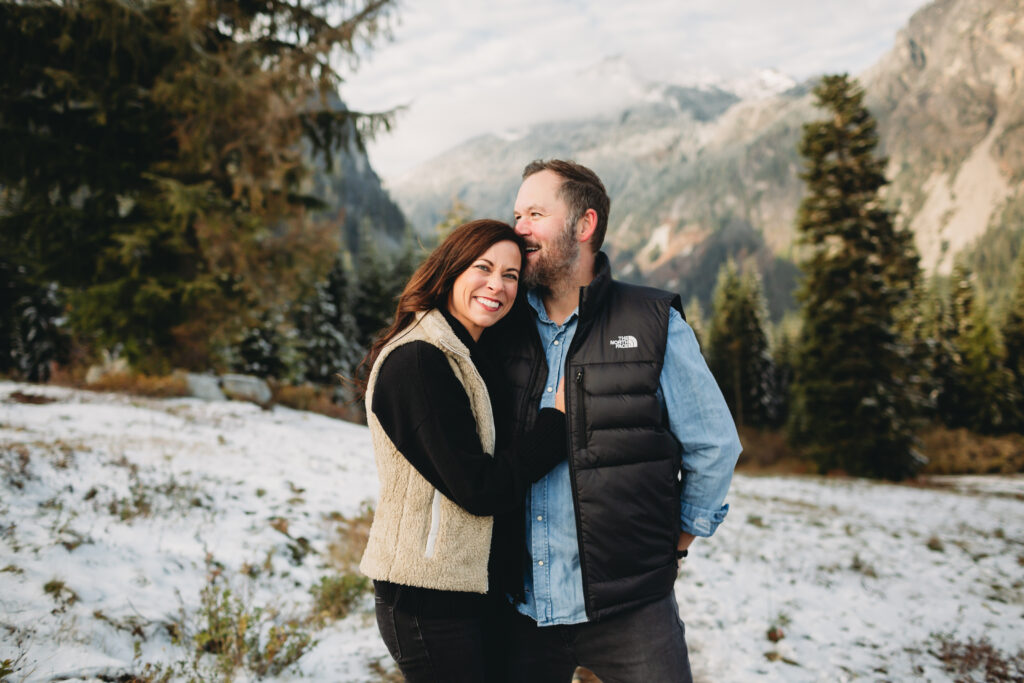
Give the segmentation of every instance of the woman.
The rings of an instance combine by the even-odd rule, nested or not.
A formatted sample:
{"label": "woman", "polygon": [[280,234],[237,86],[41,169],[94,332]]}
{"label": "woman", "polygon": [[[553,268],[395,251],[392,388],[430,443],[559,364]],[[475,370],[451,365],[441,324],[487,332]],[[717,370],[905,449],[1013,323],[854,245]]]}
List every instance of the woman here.
{"label": "woman", "polygon": [[541,410],[535,429],[519,444],[503,444],[504,428],[495,426],[495,417],[507,416],[502,388],[477,343],[483,331],[506,315],[515,301],[525,250],[521,238],[504,222],[480,219],[460,226],[435,250],[413,275],[400,297],[394,323],[374,345],[363,362],[370,370],[364,392],[380,483],[380,496],[360,570],[374,580],[378,626],[388,648],[408,681],[481,681],[490,679],[492,615],[504,593],[487,569],[492,547],[493,514],[518,508],[527,487],[565,457],[565,415],[557,409]]}

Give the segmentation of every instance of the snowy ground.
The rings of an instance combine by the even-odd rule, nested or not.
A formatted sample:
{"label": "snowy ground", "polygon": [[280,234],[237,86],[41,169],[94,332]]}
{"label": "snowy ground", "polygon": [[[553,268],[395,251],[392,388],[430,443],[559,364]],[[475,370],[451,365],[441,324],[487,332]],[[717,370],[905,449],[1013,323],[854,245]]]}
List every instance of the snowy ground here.
{"label": "snowy ground", "polygon": [[[145,665],[193,660],[194,644],[172,642],[173,627],[195,631],[201,593],[211,574],[265,614],[304,616],[311,611],[310,586],[332,572],[327,551],[338,530],[332,518],[355,516],[377,489],[367,429],[282,407],[267,412],[245,402],[207,403],[192,399],[156,400],[0,382],[0,662],[12,659],[10,681],[100,681],[142,671]],[[940,636],[963,642],[984,638],[1009,655],[1021,648],[1024,618],[1024,477],[936,478],[927,488],[807,477],[735,477],[729,518],[714,538],[696,542],[676,587],[698,681],[952,680],[935,656]],[[391,667],[372,618],[372,598],[366,596],[350,616],[311,631],[317,643],[283,673],[263,680],[376,681]],[[16,391],[57,400],[43,405],[12,401]],[[253,680],[253,673],[238,669],[235,681]],[[781,629],[781,641],[766,638],[772,627]],[[198,666],[212,666],[213,656],[205,655]]]}

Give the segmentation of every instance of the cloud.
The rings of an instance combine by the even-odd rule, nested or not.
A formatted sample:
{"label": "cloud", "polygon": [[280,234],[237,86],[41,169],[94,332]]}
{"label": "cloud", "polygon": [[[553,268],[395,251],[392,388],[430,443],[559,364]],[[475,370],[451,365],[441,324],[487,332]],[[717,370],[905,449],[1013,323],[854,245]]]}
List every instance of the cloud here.
{"label": "cloud", "polygon": [[549,0],[542,2],[491,0],[487,3],[466,3],[461,0],[419,0],[399,5],[392,42],[379,42],[342,88],[342,97],[354,108],[373,111],[409,104],[393,132],[369,145],[372,163],[385,178],[394,178],[428,158],[474,135],[551,119],[573,118],[614,106],[629,95],[629,83],[622,78],[594,82],[592,67],[615,55],[633,68],[641,79],[692,82],[712,74],[731,79],[763,68],[775,68],[799,80],[825,71],[859,73],[884,53],[921,0],[866,0],[857,4],[839,0],[776,0],[770,4],[759,0],[644,0],[625,3],[620,0]]}

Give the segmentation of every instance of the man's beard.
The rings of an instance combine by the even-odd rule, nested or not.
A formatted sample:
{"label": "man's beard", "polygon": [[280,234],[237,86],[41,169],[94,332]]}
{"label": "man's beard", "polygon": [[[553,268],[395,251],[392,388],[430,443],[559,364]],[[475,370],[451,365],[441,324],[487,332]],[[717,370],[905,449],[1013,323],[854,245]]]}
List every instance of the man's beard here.
{"label": "man's beard", "polygon": [[527,266],[523,275],[521,284],[528,289],[539,288],[549,290],[554,289],[560,280],[569,276],[572,271],[580,252],[580,244],[575,235],[574,224],[570,225],[568,219],[563,230],[551,244],[540,249],[538,258]]}

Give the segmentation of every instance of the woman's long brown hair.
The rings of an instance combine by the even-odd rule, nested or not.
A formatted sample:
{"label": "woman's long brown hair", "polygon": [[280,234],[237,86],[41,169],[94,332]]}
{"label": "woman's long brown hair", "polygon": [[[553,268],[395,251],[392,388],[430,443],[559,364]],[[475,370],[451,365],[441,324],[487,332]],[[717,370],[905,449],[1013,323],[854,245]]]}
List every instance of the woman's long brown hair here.
{"label": "woman's long brown hair", "polygon": [[384,346],[412,324],[417,312],[446,307],[456,278],[486,251],[499,242],[508,241],[514,242],[520,250],[521,263],[525,265],[525,243],[509,224],[496,220],[483,219],[472,221],[459,226],[436,248],[412,275],[399,298],[393,323],[374,342],[356,372],[359,400],[365,396],[370,370]]}

